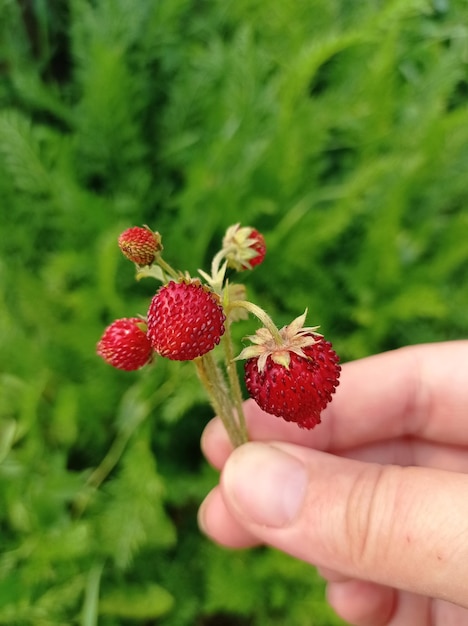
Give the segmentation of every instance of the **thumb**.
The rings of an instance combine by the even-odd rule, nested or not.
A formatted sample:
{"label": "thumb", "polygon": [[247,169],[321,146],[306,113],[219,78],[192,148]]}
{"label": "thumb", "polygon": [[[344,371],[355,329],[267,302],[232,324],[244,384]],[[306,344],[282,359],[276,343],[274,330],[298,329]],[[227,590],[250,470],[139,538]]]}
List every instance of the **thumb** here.
{"label": "thumb", "polygon": [[425,468],[371,464],[344,458],[290,444],[274,443],[248,443],[233,451],[223,470],[221,485],[224,502],[231,513],[248,532],[262,541],[305,561],[358,578],[433,597],[443,598],[468,608],[467,590],[468,580],[468,475]]}

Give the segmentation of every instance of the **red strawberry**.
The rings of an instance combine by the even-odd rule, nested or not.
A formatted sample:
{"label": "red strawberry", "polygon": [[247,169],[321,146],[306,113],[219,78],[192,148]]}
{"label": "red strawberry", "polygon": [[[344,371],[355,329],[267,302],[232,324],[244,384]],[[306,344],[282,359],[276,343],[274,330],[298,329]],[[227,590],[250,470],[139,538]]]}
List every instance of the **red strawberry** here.
{"label": "red strawberry", "polygon": [[155,350],[163,356],[173,360],[192,360],[212,350],[219,342],[225,330],[224,324],[225,316],[217,295],[197,280],[191,281],[177,282],[172,281],[160,288],[152,300],[148,312],[148,336]]}
{"label": "red strawberry", "polygon": [[281,343],[265,328],[259,330],[252,339],[256,345],[246,348],[240,356],[248,359],[245,364],[245,381],[249,394],[263,410],[286,420],[295,422],[302,428],[311,429],[321,422],[320,413],[331,400],[339,381],[340,370],[339,359],[329,342],[316,332],[316,328],[303,328],[304,315],[279,331]]}
{"label": "red strawberry", "polygon": [[266,247],[264,238],[262,234],[253,228],[250,234],[249,239],[253,243],[250,243],[250,249],[256,253],[253,257],[249,259],[248,263],[252,268],[262,263],[264,259],[266,252]]}
{"label": "red strawberry", "polygon": [[152,264],[155,258],[156,253],[162,249],[160,233],[156,233],[145,227],[132,227],[122,232],[118,239],[118,245],[124,255],[130,260],[139,265],[143,266]]}
{"label": "red strawberry", "polygon": [[118,319],[108,326],[97,345],[97,354],[103,358],[106,362],[116,368],[128,371],[136,370],[142,367],[149,362],[152,356],[153,349],[145,331],[146,325],[139,317]]}
{"label": "red strawberry", "polygon": [[241,227],[239,223],[228,228],[223,239],[223,247],[224,253],[230,267],[240,271],[251,269],[263,262],[266,252],[266,247],[263,235],[258,231],[251,227]]}

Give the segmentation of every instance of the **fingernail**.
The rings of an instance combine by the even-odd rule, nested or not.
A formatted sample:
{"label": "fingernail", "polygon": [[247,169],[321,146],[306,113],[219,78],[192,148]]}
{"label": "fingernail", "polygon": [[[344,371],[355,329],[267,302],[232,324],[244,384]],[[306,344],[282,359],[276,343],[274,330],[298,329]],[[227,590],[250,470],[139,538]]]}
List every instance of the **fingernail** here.
{"label": "fingernail", "polygon": [[301,509],[307,489],[307,471],[302,462],[296,458],[270,445],[259,443],[248,443],[235,450],[226,464],[222,478],[223,494],[231,503],[241,518],[262,525],[277,528],[286,526],[292,522]]}

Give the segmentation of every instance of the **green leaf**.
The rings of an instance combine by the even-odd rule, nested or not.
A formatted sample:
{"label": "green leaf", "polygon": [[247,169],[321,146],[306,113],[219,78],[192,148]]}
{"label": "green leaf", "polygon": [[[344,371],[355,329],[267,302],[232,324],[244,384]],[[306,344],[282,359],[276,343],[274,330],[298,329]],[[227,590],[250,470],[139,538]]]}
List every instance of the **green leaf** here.
{"label": "green leaf", "polygon": [[148,546],[167,547],[173,545],[175,538],[174,528],[164,510],[163,502],[164,486],[161,477],[157,474],[155,461],[146,440],[142,438],[134,442],[124,455],[119,474],[112,480],[107,488],[108,498],[102,501],[103,509],[99,519],[99,550],[112,557],[118,568],[127,569],[137,552]]}
{"label": "green leaf", "polygon": [[18,189],[36,195],[44,194],[49,191],[49,174],[44,165],[40,152],[35,130],[30,121],[15,110],[0,112],[0,155],[5,167]]}
{"label": "green leaf", "polygon": [[103,615],[108,615],[124,619],[137,619],[141,620],[158,618],[163,616],[169,612],[173,606],[174,600],[170,593],[160,586],[153,583],[144,586],[128,585],[124,587],[110,590],[105,592],[99,603],[99,612]]}
{"label": "green leaf", "polygon": [[387,313],[395,319],[402,320],[410,320],[416,318],[425,318],[442,319],[448,314],[448,304],[445,298],[435,289],[428,285],[410,285],[409,288],[403,291],[395,297],[391,303],[386,307]]}

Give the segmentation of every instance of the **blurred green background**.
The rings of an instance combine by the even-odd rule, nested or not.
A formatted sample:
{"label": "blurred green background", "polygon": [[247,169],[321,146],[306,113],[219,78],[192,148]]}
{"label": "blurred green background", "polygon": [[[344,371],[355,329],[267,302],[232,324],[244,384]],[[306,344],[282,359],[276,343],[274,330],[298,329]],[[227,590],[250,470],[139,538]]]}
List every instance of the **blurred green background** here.
{"label": "blurred green background", "polygon": [[157,284],[149,280],[135,283],[134,270],[117,249],[116,236],[127,226],[147,224],[162,233],[168,262],[192,273],[208,264],[227,226],[238,221],[263,231],[269,249],[265,263],[247,277],[249,296],[282,325],[309,308],[309,323],[318,324],[345,361],[407,344],[467,337],[468,328],[468,3],[464,0],[415,1],[277,0],[30,0],[0,0],[0,624],[32,625],[293,626],[320,626],[341,624],[324,602],[324,588],[313,568],[269,549],[231,552],[213,545],[198,533],[196,507],[217,478],[199,453],[199,435],[212,412],[189,364],[158,361],[157,366],[129,374],[110,369],[95,354],[95,345],[106,325],[115,318],[144,313]]}

